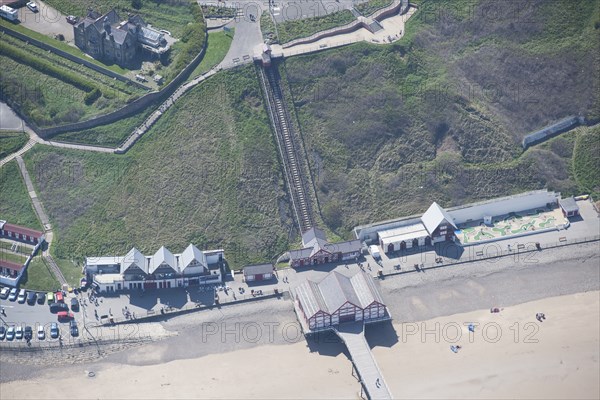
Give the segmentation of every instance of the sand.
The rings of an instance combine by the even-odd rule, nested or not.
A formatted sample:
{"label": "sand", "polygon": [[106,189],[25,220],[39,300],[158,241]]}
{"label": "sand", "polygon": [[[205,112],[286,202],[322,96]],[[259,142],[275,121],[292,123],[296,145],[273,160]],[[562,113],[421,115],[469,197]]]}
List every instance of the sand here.
{"label": "sand", "polygon": [[[394,324],[399,341],[390,347],[374,347],[374,354],[395,397],[408,398],[600,398],[599,378],[600,291],[544,299],[506,308],[496,315],[484,310],[433,319],[417,324]],[[344,354],[333,351],[331,356],[311,353],[305,342],[286,345],[269,345],[186,360],[176,360],[164,364],[137,366],[101,363],[55,368],[36,380],[5,382],[0,389],[2,399],[30,398],[78,398],[356,398],[360,387],[352,376],[350,363]],[[434,331],[438,323],[439,341],[432,332],[422,340],[421,331],[423,327]],[[479,323],[471,340],[465,323]],[[544,312],[547,318],[542,324],[536,321],[535,312]],[[460,344],[463,348],[456,354],[449,349],[452,344]],[[87,370],[95,370],[95,378],[86,377]],[[451,343],[458,333],[459,325],[461,337],[456,343]],[[415,329],[420,329],[417,334],[407,334]]]}

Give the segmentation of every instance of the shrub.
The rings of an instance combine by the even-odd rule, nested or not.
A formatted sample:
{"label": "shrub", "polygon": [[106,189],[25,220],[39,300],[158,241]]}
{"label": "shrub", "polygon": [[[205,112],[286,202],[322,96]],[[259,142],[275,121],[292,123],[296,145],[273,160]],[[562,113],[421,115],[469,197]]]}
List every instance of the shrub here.
{"label": "shrub", "polygon": [[84,102],[86,105],[90,105],[94,103],[101,95],[101,92],[97,87],[90,92],[86,94],[84,98]]}

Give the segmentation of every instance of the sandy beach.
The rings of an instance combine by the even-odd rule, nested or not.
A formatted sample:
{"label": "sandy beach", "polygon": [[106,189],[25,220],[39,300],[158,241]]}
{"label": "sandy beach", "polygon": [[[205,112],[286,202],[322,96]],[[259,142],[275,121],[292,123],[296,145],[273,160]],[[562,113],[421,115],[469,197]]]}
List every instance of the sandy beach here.
{"label": "sandy beach", "polygon": [[[390,347],[374,347],[374,354],[395,397],[408,398],[598,398],[600,394],[599,373],[600,291],[544,299],[505,308],[499,314],[491,314],[489,310],[474,311],[415,323],[393,324],[399,340]],[[72,398],[263,398],[357,398],[360,386],[351,375],[351,365],[345,354],[334,350],[329,356],[311,352],[306,342],[284,345],[270,345],[160,364],[139,366],[102,363],[69,366],[47,370],[37,379],[2,383],[1,390],[2,399],[30,398],[63,399],[67,390]],[[547,319],[541,323],[535,320],[536,312],[545,312]],[[478,324],[470,337],[467,325],[470,323]],[[463,347],[454,354],[449,347],[457,343]],[[376,336],[378,328],[372,328],[368,336]],[[94,370],[96,377],[87,376],[87,370]],[[422,338],[424,327],[430,332]]]}

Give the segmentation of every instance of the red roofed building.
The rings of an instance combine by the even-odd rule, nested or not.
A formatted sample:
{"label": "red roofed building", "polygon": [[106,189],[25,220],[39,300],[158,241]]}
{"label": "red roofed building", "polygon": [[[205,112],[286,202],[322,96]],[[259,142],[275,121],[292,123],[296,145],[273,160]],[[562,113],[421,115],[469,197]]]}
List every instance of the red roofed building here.
{"label": "red roofed building", "polygon": [[5,222],[0,220],[0,237],[4,237],[9,239],[21,241],[32,244],[36,245],[44,240],[43,232],[20,226],[11,224]]}
{"label": "red roofed building", "polygon": [[2,259],[0,259],[0,275],[8,276],[13,277],[17,277],[23,268],[24,268],[24,264],[20,264],[10,261]]}

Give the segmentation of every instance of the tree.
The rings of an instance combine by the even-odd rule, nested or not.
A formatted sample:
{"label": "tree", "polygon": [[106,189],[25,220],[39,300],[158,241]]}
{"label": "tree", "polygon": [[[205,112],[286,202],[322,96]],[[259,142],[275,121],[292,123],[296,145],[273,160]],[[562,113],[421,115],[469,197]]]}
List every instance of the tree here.
{"label": "tree", "polygon": [[132,0],[131,3],[131,5],[134,9],[139,10],[141,7],[142,9],[142,0]]}

